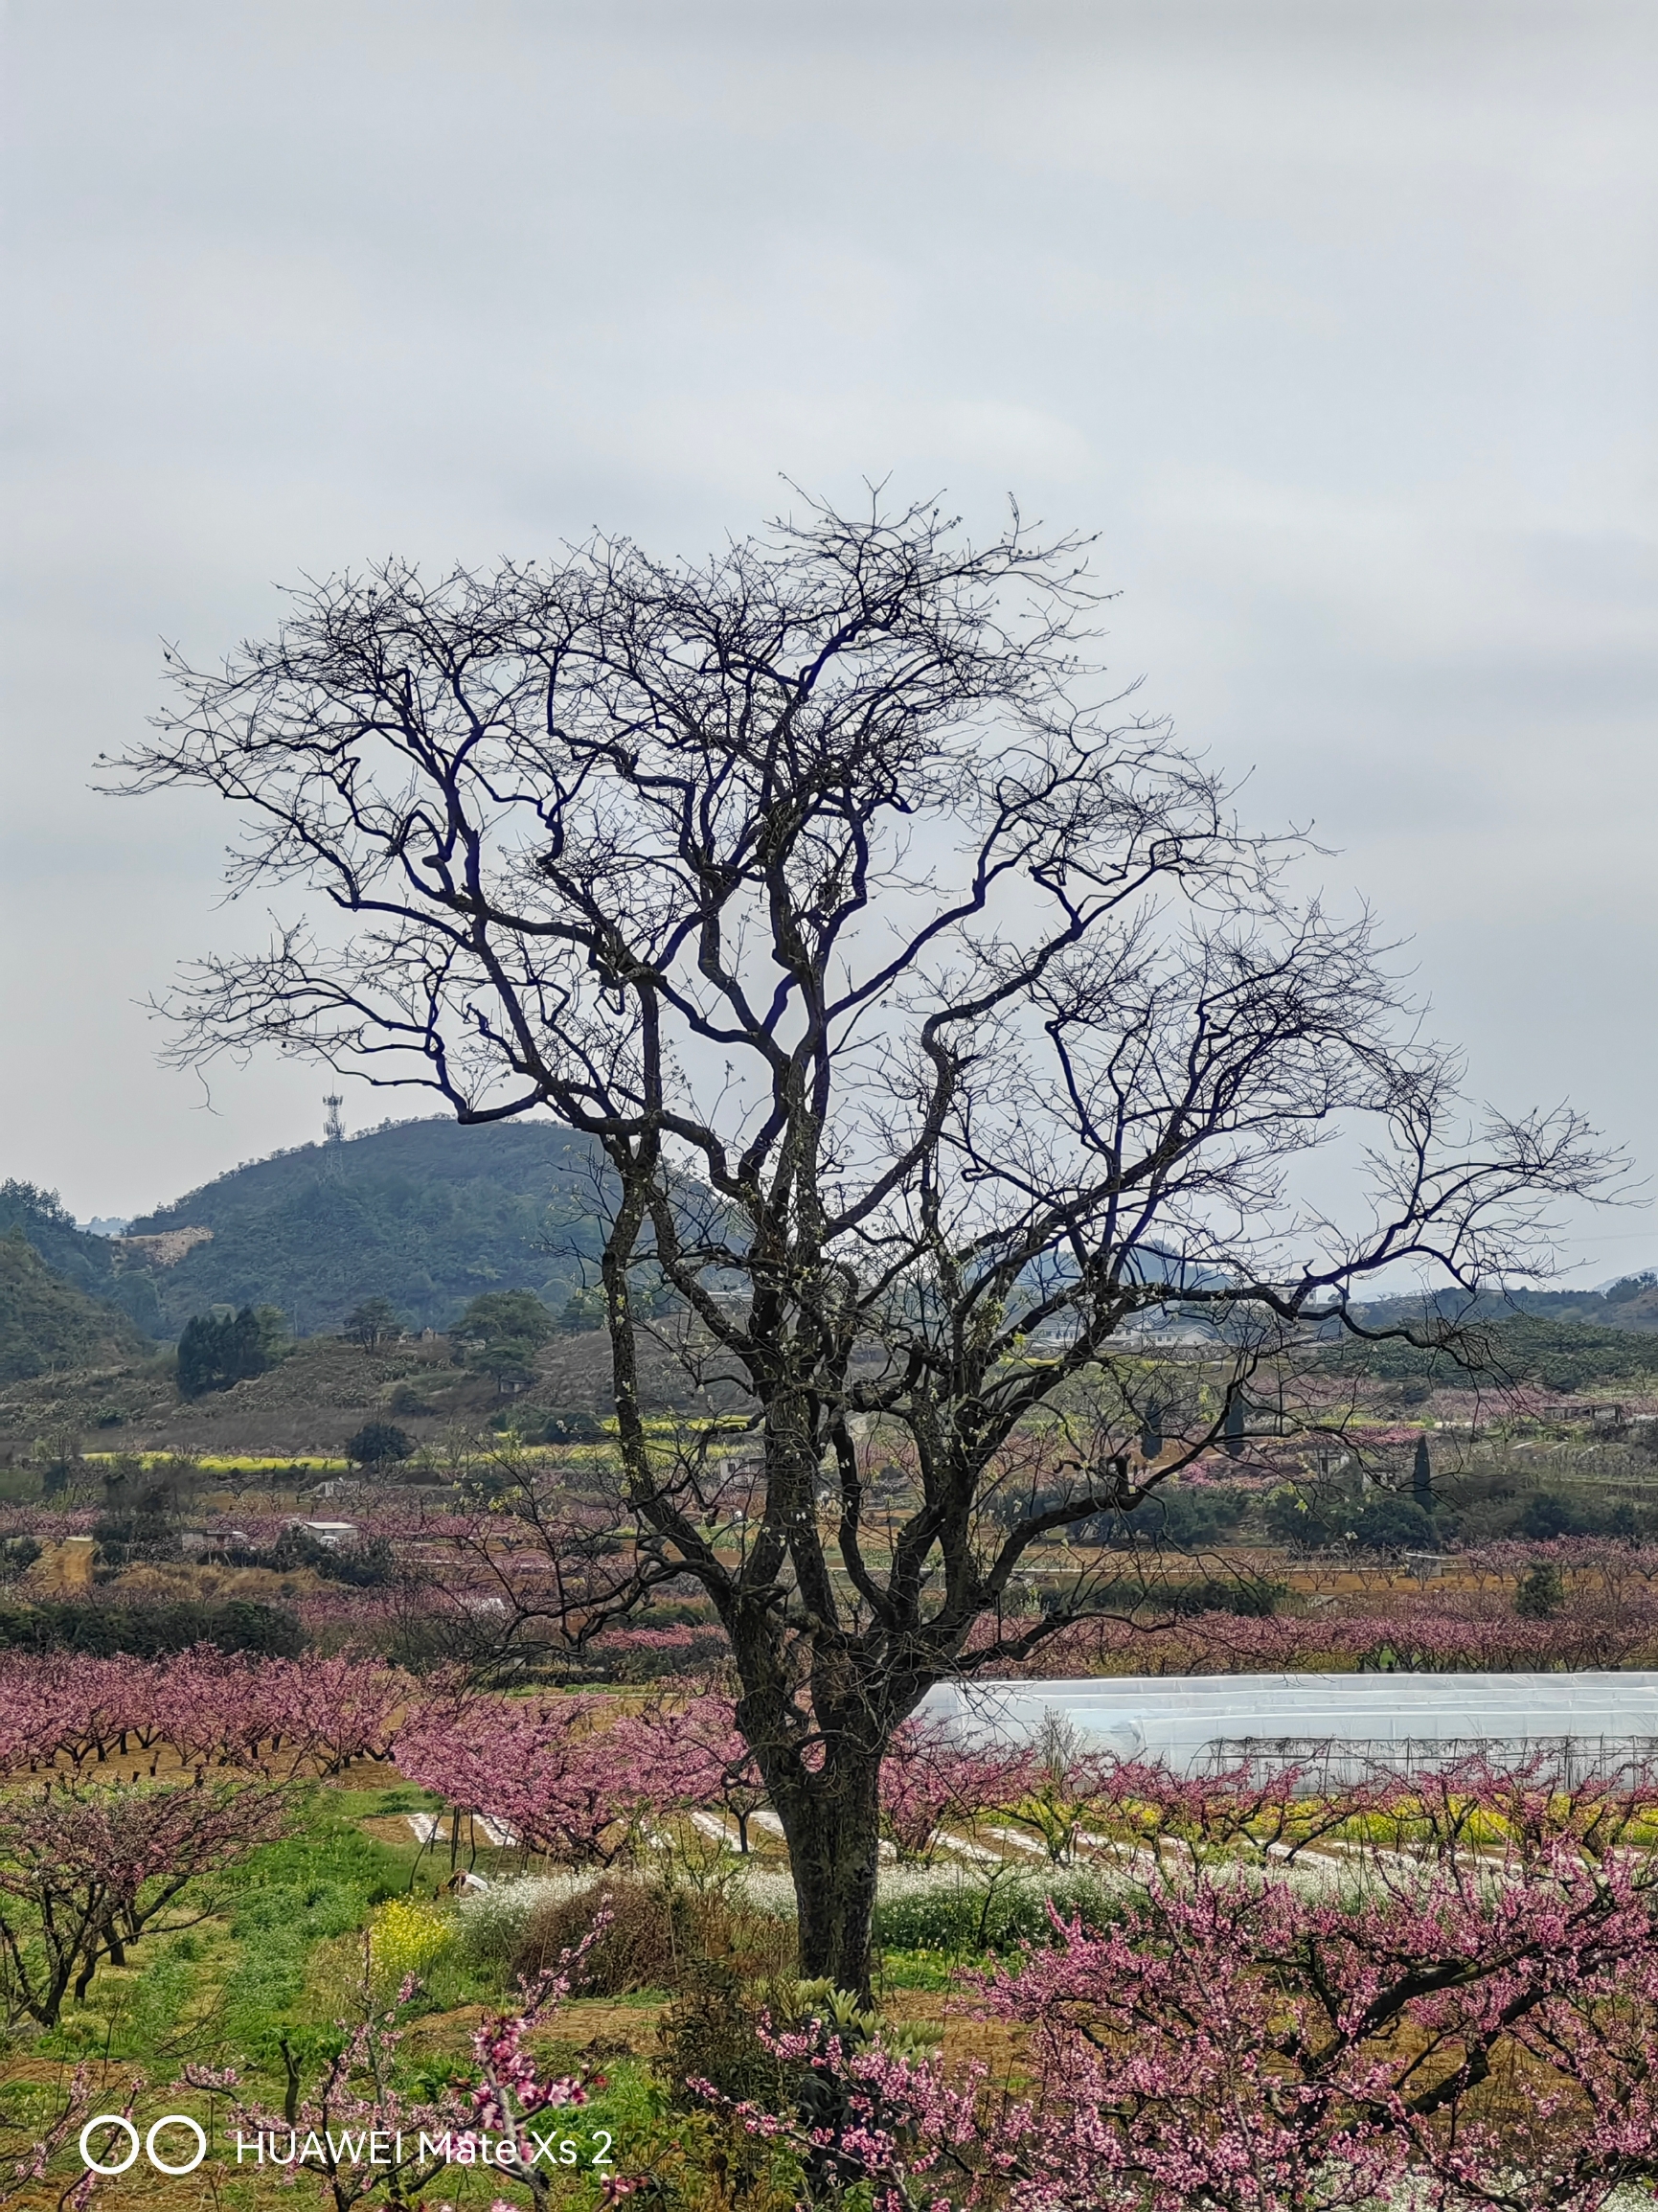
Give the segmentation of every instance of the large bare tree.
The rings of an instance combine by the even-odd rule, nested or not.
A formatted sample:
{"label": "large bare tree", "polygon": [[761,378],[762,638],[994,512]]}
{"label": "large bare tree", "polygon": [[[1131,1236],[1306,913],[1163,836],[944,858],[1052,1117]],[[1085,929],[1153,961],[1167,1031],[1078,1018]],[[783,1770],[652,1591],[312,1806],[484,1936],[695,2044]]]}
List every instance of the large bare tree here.
{"label": "large bare tree", "polygon": [[[1540,1263],[1550,1202],[1593,1185],[1603,1169],[1574,1114],[1466,1121],[1452,1058],[1411,1028],[1366,917],[1340,920],[1291,889],[1302,848],[1243,832],[1216,777],[1111,696],[1088,656],[1093,604],[1077,542],[1033,543],[1018,523],[975,550],[932,508],[882,513],[853,519],[817,506],[697,567],[597,538],[553,562],[422,579],[397,562],[298,592],[277,635],[203,673],[171,655],[175,703],[128,767],[130,788],[208,786],[241,813],[232,885],[293,898],[266,952],[203,961],[176,1002],[186,1058],[274,1044],[385,1083],[426,1086],[466,1123],[549,1112],[602,1151],[610,1197],[602,1268],[625,1509],[637,1533],[639,1575],[611,1578],[622,1600],[670,1570],[695,1577],[719,1613],[740,1680],[739,1717],[789,1840],[806,1970],[865,1987],[876,1861],[876,1767],[892,1730],[942,1676],[1026,1653],[1090,1601],[1086,1577],[1036,1620],[1010,1601],[1033,1547],[1166,1479],[1221,1434],[1251,1376],[1320,1316],[1357,1327],[1350,1297],[1381,1269],[1418,1262],[1466,1290]],[[707,1433],[665,1439],[641,1411],[645,1282],[670,1287],[682,1356],[739,1387],[761,1457],[741,1520]],[[1157,1412],[1166,1441],[1151,1460],[1130,1448],[1147,1417],[1147,1330],[1170,1313],[1209,1315],[1211,1389]],[[1360,1179],[1348,1227],[1297,1199],[1298,1156],[1339,1132]]]}

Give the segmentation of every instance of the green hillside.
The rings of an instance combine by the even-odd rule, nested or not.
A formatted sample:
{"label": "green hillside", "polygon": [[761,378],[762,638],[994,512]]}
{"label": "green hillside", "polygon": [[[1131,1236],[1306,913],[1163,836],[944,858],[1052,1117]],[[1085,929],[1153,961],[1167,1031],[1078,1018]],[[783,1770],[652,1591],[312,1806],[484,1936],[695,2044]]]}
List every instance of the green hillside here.
{"label": "green hillside", "polygon": [[521,1287],[534,1289],[556,1310],[581,1280],[578,1254],[598,1251],[598,1191],[588,1144],[547,1123],[467,1128],[435,1119],[381,1128],[334,1146],[311,1145],[242,1167],[130,1224],[133,1236],[204,1226],[214,1233],[170,1267],[151,1265],[141,1249],[112,1255],[120,1277],[143,1276],[159,1303],[158,1332],[174,1338],[190,1316],[216,1305],[276,1305],[300,1335],[332,1330],[359,1302],[386,1296],[411,1326],[444,1328],[480,1291]]}
{"label": "green hillside", "polygon": [[56,1274],[88,1297],[109,1301],[121,1308],[145,1334],[153,1335],[167,1333],[162,1304],[148,1269],[127,1266],[111,1240],[78,1230],[72,1216],[60,1203],[57,1194],[19,1180],[0,1181],[0,1238],[18,1231]]}
{"label": "green hillside", "polygon": [[[1649,1328],[1608,1326],[1574,1317],[1554,1317],[1505,1310],[1505,1318],[1480,1318],[1470,1325],[1472,1344],[1478,1348],[1481,1374],[1491,1382],[1528,1382],[1562,1392],[1594,1390],[1616,1383],[1634,1384],[1658,1375],[1658,1338]],[[1350,1337],[1333,1342],[1326,1360],[1331,1373],[1398,1381],[1418,1381],[1451,1387],[1468,1379],[1464,1368],[1446,1352],[1425,1351],[1394,1339],[1374,1343]]]}
{"label": "green hillside", "polygon": [[18,1227],[0,1235],[0,1383],[11,1382],[55,1370],[108,1364],[144,1354],[145,1338],[125,1313],[89,1296],[48,1267]]}

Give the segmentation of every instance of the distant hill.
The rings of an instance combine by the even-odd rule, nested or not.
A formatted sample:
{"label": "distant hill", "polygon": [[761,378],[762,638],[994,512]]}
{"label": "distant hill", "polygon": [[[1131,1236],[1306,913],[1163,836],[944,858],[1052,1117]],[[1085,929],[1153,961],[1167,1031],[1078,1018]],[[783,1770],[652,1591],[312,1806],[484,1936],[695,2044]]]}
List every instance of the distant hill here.
{"label": "distant hill", "polygon": [[12,1382],[56,1370],[112,1364],[141,1356],[147,1348],[144,1336],[124,1311],[92,1297],[48,1266],[18,1226],[0,1236],[0,1383]]}
{"label": "distant hill", "polygon": [[1555,1322],[1572,1322],[1611,1329],[1640,1331],[1658,1329],[1658,1286],[1640,1275],[1620,1279],[1603,1290],[1581,1289],[1545,1290],[1521,1288],[1485,1294],[1471,1301],[1461,1293],[1445,1291],[1431,1299],[1406,1295],[1372,1303],[1356,1310],[1367,1324],[1378,1327],[1418,1320],[1433,1312],[1447,1319],[1501,1325],[1521,1316]]}
{"label": "distant hill", "polygon": [[[1633,1313],[1629,1305],[1612,1305],[1591,1294],[1561,1293],[1557,1304],[1540,1310],[1531,1301],[1483,1301],[1476,1307],[1454,1310],[1485,1343],[1482,1370],[1490,1380],[1532,1382],[1556,1391],[1592,1390],[1616,1383],[1651,1387],[1658,1371],[1658,1340],[1652,1322]],[[1395,1338],[1376,1342],[1335,1336],[1327,1357],[1331,1372],[1392,1380],[1455,1385],[1466,1373],[1447,1353],[1419,1350]],[[1420,1301],[1365,1308],[1360,1318],[1372,1328],[1422,1322],[1426,1316]]]}
{"label": "distant hill", "polygon": [[[300,1335],[332,1330],[364,1299],[384,1295],[413,1327],[447,1327],[473,1296],[493,1288],[528,1287],[557,1310],[582,1280],[578,1254],[596,1254],[600,1244],[595,1152],[586,1141],[544,1122],[468,1128],[436,1119],[382,1127],[336,1145],[310,1145],[244,1166],[130,1224],[127,1240],[83,1239],[111,1252],[114,1279],[149,1283],[159,1309],[155,1332],[175,1338],[189,1317],[215,1305],[275,1304]],[[164,1266],[184,1241],[175,1232],[206,1228],[213,1234]]]}
{"label": "distant hill", "polygon": [[147,1272],[128,1268],[113,1241],[79,1229],[69,1212],[59,1203],[57,1194],[19,1180],[0,1181],[0,1238],[19,1231],[50,1269],[86,1296],[113,1302],[148,1335],[163,1333],[165,1325],[161,1301]]}

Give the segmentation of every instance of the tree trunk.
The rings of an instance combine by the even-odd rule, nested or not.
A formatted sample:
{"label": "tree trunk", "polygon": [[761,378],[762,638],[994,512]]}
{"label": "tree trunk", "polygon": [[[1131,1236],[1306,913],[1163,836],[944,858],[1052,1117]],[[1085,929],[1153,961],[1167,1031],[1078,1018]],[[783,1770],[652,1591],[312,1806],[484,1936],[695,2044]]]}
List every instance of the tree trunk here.
{"label": "tree trunk", "polygon": [[805,1779],[803,1787],[774,1792],[774,1802],[787,1840],[797,1901],[802,1978],[828,1978],[838,1988],[853,1992],[867,2004],[871,1994],[871,1952],[878,1859],[878,1755],[843,1751],[829,1768]]}

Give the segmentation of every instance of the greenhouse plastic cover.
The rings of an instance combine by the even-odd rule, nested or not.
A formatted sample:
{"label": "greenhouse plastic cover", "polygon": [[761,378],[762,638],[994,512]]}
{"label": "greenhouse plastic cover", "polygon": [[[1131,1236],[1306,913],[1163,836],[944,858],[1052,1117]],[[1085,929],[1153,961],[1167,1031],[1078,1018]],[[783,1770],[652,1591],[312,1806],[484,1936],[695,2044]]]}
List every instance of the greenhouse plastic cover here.
{"label": "greenhouse plastic cover", "polygon": [[1506,1766],[1535,1758],[1586,1772],[1658,1760],[1658,1673],[1413,1674],[1382,1672],[1033,1680],[970,1680],[936,1685],[917,1715],[965,1745],[1015,1745],[1036,1742],[1052,1724],[1061,1724],[1076,1748],[1162,1764],[1185,1774],[1250,1762],[1309,1765],[1328,1776],[1379,1764],[1418,1768],[1478,1756]]}

